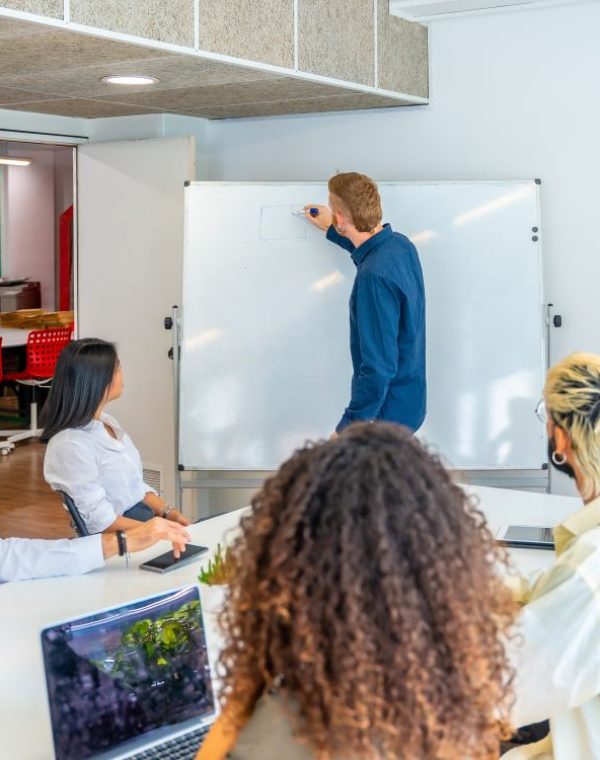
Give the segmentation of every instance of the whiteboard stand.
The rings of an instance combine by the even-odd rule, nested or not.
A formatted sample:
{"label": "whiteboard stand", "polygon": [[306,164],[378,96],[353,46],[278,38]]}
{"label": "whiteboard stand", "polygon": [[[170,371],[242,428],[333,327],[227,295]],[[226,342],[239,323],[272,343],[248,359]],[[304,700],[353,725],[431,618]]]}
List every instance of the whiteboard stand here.
{"label": "whiteboard stand", "polygon": [[[199,498],[197,498],[194,518],[195,520],[208,518],[227,511],[247,506],[253,494],[262,487],[265,477],[256,478],[244,477],[237,478],[232,476],[227,478],[228,473],[223,473],[223,477],[214,477],[213,473],[207,472],[205,477],[201,477],[203,471],[194,471],[194,477],[187,479],[184,472],[184,477],[178,477],[178,486],[181,502],[186,492],[195,492]],[[224,507],[220,507],[215,510],[211,509],[210,496],[220,491],[224,496],[228,495],[230,504]],[[269,476],[275,473],[268,473]]]}
{"label": "whiteboard stand", "polygon": [[174,304],[170,317],[165,318],[164,323],[164,328],[172,331],[172,345],[169,351],[169,357],[173,362],[173,402],[174,424],[174,468],[175,490],[175,507],[177,511],[181,511],[182,504],[181,483],[181,478],[179,462],[179,415],[180,379],[179,375],[180,359],[180,328],[179,307]]}
{"label": "whiteboard stand", "polygon": [[[175,507],[178,511],[182,511],[185,491],[201,491],[206,492],[216,489],[230,490],[234,489],[256,491],[264,484],[264,477],[247,477],[241,478],[227,477],[228,473],[224,472],[222,477],[201,477],[203,470],[193,470],[195,478],[186,478],[184,474],[187,470],[180,464],[179,441],[180,397],[180,368],[181,346],[181,319],[179,306],[174,305],[170,316],[165,319],[164,328],[172,331],[172,346],[168,354],[173,362],[173,394],[175,439],[174,456],[175,490]],[[205,492],[205,498],[201,499],[200,508],[195,516],[196,520],[210,517],[209,494]]]}
{"label": "whiteboard stand", "polygon": [[[552,334],[552,327],[557,328],[562,327],[562,315],[554,313],[554,303],[547,303],[545,309],[546,348],[546,362],[547,370],[549,370],[553,363],[552,356],[552,342],[551,338]],[[548,476],[548,492],[552,494],[553,480],[553,470],[548,461],[546,465]],[[547,445],[547,436],[545,439]]]}

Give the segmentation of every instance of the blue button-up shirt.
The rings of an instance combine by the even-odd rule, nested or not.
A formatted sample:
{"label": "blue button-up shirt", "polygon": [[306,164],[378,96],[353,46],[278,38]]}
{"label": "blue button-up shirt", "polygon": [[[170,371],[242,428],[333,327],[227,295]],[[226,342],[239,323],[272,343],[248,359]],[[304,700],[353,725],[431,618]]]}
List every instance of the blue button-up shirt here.
{"label": "blue button-up shirt", "polygon": [[356,248],[349,239],[338,234],[333,225],[328,229],[327,238],[351,253],[357,272],[350,300],[350,344],[353,367],[350,401],[336,429],[338,432],[352,422],[359,420],[385,420],[402,424],[416,431],[424,421],[426,409],[425,302],[423,275],[416,248],[407,237],[394,231],[387,223],[382,230]]}

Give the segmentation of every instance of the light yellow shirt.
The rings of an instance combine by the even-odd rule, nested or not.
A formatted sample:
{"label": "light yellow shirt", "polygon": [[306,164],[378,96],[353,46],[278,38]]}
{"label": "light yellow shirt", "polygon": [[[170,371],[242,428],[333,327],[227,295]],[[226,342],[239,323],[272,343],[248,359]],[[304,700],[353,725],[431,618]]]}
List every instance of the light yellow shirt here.
{"label": "light yellow shirt", "polygon": [[600,498],[596,498],[554,529],[557,561],[538,578],[519,616],[517,627],[519,637],[511,643],[511,658],[516,671],[515,690],[516,701],[512,713],[513,724],[520,726],[550,719],[551,735],[540,742],[511,750],[502,757],[509,760],[600,760]]}

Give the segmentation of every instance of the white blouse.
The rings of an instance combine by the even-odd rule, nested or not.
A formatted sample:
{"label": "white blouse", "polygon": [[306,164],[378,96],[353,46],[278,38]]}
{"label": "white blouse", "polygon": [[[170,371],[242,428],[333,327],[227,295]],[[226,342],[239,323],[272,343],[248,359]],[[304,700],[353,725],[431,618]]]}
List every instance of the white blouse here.
{"label": "white blouse", "polygon": [[512,721],[517,727],[546,719],[550,719],[550,735],[539,742],[510,750],[503,758],[514,760],[600,760],[600,497],[570,516],[554,530],[557,558],[555,563],[539,577],[532,590],[530,600],[522,609],[517,621],[517,635],[512,638],[509,648],[516,674],[514,686],[515,702],[512,709]]}
{"label": "white blouse", "polygon": [[[48,444],[44,461],[44,475],[47,482],[54,490],[66,492],[74,501],[90,533],[102,532],[127,510],[142,500],[148,492],[157,493],[144,482],[141,458],[131,439],[113,417],[103,413],[99,420],[93,420],[83,427],[64,430],[52,437]],[[116,440],[106,430],[104,423],[108,424],[116,433]]]}

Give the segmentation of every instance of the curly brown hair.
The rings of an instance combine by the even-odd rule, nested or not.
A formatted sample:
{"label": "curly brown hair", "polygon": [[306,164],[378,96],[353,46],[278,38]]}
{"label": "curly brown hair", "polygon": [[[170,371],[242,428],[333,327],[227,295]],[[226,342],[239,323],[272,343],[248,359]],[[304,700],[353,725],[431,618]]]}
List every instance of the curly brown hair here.
{"label": "curly brown hair", "polygon": [[229,714],[243,726],[261,693],[276,687],[294,707],[296,736],[311,747],[317,757],[392,758],[427,760],[496,757],[509,706],[511,674],[503,643],[516,611],[496,566],[507,559],[496,545],[475,502],[453,483],[442,465],[405,428],[385,423],[358,423],[347,428],[339,438],[300,449],[264,485],[241,522],[241,532],[232,547],[235,570],[219,621],[227,643],[221,655],[222,696]]}

